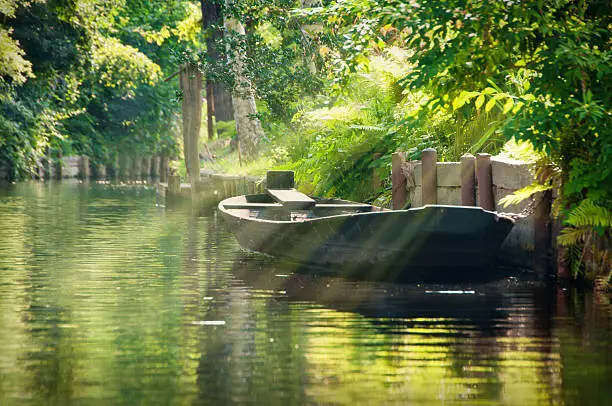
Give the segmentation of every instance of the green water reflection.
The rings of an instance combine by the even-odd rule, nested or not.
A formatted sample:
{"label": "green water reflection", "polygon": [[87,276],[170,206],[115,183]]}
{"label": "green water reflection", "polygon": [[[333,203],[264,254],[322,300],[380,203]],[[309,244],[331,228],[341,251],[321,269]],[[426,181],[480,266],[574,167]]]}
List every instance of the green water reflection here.
{"label": "green water reflection", "polygon": [[449,287],[405,286],[349,282],[338,279],[297,275],[285,264],[243,252],[218,223],[214,211],[194,213],[193,209],[169,209],[156,205],[154,191],[141,187],[32,183],[0,188],[0,405],[92,405],[303,404],[517,404],[608,404],[612,402],[612,321],[608,299],[586,293],[549,290],[514,281],[496,285],[461,287],[463,294],[443,292]]}

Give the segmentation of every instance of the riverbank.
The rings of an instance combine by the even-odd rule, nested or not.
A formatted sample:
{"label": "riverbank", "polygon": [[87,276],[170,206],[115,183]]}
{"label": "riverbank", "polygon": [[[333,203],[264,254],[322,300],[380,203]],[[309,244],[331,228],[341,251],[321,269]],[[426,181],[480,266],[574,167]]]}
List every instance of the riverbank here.
{"label": "riverbank", "polygon": [[[507,257],[522,265],[539,268],[544,275],[550,273],[562,280],[575,279],[589,284],[599,290],[612,292],[612,258],[605,248],[597,254],[584,254],[580,260],[585,269],[580,273],[566,263],[567,250],[558,245],[557,238],[562,228],[561,221],[553,215],[553,196],[559,195],[556,191],[535,194],[522,202],[503,207],[499,202],[506,196],[530,185],[535,181],[533,161],[522,161],[509,158],[507,152],[501,157],[478,156],[479,160],[488,164],[488,170],[477,172],[473,162],[437,162],[435,176],[424,176],[429,180],[434,180],[434,184],[428,187],[424,186],[420,161],[407,161],[405,152],[398,154],[398,167],[381,175],[380,168],[374,168],[363,180],[372,183],[378,194],[375,204],[398,208],[407,204],[415,208],[427,202],[441,204],[486,205],[485,209],[513,213],[519,216],[515,229],[505,245],[508,253]],[[229,142],[220,149],[213,146],[209,148],[215,159],[203,161],[204,173],[225,173],[229,176],[253,176],[263,178],[266,170],[276,167],[284,169],[297,167],[295,163],[282,162],[281,157],[272,158],[270,153],[262,153],[262,158],[248,164],[241,164],[237,151],[232,151]],[[466,193],[471,196],[471,203],[463,202],[466,194],[463,190],[466,163],[472,169],[471,187]],[[296,186],[309,195],[315,187],[307,181]],[[432,191],[437,197],[422,197],[423,189],[431,195]],[[396,184],[395,178],[399,175],[401,184]],[[488,188],[484,188],[485,179],[489,179]],[[515,152],[514,156],[530,156]]]}

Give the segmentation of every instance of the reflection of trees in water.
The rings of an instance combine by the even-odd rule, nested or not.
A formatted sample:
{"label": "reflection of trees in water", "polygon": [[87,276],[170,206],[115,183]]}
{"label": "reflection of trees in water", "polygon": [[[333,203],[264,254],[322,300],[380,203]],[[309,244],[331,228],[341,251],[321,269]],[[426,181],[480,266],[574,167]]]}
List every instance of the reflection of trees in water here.
{"label": "reflection of trees in water", "polygon": [[560,379],[563,386],[563,398],[566,404],[608,404],[612,398],[612,345],[612,309],[610,297],[604,292],[587,292],[576,289],[564,289],[557,292],[557,316],[554,320],[553,332],[559,343],[559,352],[563,367]]}
{"label": "reflection of trees in water", "polygon": [[[612,319],[604,310],[611,306],[586,295],[569,292],[556,301],[547,290],[520,285],[469,287],[478,293],[459,295],[434,293],[463,287],[375,284],[293,273],[294,266],[253,254],[240,254],[237,243],[220,228],[214,216],[194,217],[186,213],[147,206],[138,196],[124,198],[98,191],[86,192],[41,185],[20,191],[20,198],[0,197],[0,371],[0,403],[21,393],[33,397],[29,402],[67,404],[70,400],[103,398],[111,403],[167,403],[222,404],[240,401],[267,404],[327,403],[354,404],[369,398],[374,403],[405,403],[443,399],[522,404],[576,402],[604,403],[610,399]],[[226,325],[200,325],[201,321],[225,321]]]}
{"label": "reflection of trees in water", "polygon": [[[274,300],[270,292],[254,290],[230,272],[234,257],[238,252],[236,243],[223,237],[215,218],[207,218],[206,251],[216,256],[214,261],[208,261],[207,274],[210,283],[207,295],[213,299],[206,314],[206,320],[222,320],[227,323],[223,326],[202,326],[200,330],[200,357],[198,371],[199,404],[225,404],[237,402],[248,402],[266,404],[296,404],[303,403],[302,389],[303,363],[298,347],[301,334],[294,332],[295,318],[287,302]],[[246,265],[256,267],[258,263],[250,263]]]}
{"label": "reflection of trees in water", "polygon": [[[494,400],[513,402],[555,402],[559,400],[559,383],[560,364],[550,333],[550,301],[545,289],[509,289],[505,286],[463,287],[467,292],[476,289],[475,294],[438,294],[435,290],[461,290],[462,286],[442,287],[438,286],[394,285],[360,282],[349,282],[342,279],[291,274],[291,268],[284,268],[273,260],[254,269],[248,264],[257,258],[246,255],[233,271],[255,289],[287,292],[284,299],[292,310],[301,308],[300,321],[302,342],[301,353],[306,362],[302,379],[306,393],[312,401],[351,404],[354,399],[377,399],[382,402],[390,400],[405,402],[427,401],[432,399],[461,400]],[[316,307],[303,305],[308,302],[317,303]],[[278,274],[290,275],[279,279]]]}
{"label": "reflection of trees in water", "polygon": [[[13,234],[10,238],[21,242],[21,255],[15,255],[22,260],[18,279],[9,282],[17,282],[21,292],[19,299],[21,310],[20,332],[15,332],[23,339],[17,345],[23,349],[19,363],[23,366],[26,377],[22,377],[20,385],[25,393],[31,393],[37,401],[57,402],[74,396],[73,383],[79,373],[78,360],[81,354],[77,343],[83,336],[81,331],[74,326],[74,313],[70,302],[76,292],[72,283],[75,273],[68,267],[75,256],[63,253],[65,249],[70,253],[79,243],[79,233],[72,232],[81,226],[80,221],[86,209],[87,192],[76,186],[69,188],[49,188],[44,184],[22,185],[17,186],[19,195],[25,196],[20,207],[24,215],[23,229],[12,229]],[[66,201],[65,197],[71,193],[79,193],[82,199]],[[1,256],[11,258],[10,252]]]}

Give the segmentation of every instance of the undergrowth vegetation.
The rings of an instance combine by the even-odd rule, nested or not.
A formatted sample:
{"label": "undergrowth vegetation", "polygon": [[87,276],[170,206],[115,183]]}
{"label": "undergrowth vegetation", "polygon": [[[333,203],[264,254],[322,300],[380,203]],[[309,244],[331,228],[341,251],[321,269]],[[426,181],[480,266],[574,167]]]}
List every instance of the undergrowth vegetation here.
{"label": "undergrowth vegetation", "polygon": [[439,111],[425,119],[419,115],[431,96],[424,90],[409,91],[400,85],[400,80],[408,74],[412,68],[408,61],[409,51],[398,47],[390,47],[370,58],[366,67],[348,76],[341,91],[334,98],[316,97],[304,101],[288,125],[269,127],[269,139],[259,158],[247,163],[240,163],[236,149],[221,148],[218,140],[208,144],[217,151],[215,163],[204,162],[205,166],[231,172],[261,174],[272,168],[295,170],[297,181],[303,191],[321,196],[338,196],[359,201],[389,200],[391,189],[388,179],[391,167],[391,155],[395,150],[407,151],[412,159],[419,159],[421,149],[432,147],[437,149],[440,161],[456,161],[466,152],[484,152],[497,153],[505,143],[498,134],[499,122],[504,116],[499,111],[484,112],[470,119],[458,118],[455,114]]}

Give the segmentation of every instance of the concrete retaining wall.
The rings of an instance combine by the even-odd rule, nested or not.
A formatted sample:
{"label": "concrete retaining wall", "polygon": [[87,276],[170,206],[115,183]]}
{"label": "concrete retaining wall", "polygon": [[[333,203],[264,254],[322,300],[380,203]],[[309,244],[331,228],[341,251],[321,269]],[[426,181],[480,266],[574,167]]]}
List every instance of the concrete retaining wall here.
{"label": "concrete retaining wall", "polygon": [[[544,194],[539,194],[516,205],[502,207],[499,202],[504,197],[533,183],[535,179],[533,164],[497,156],[490,158],[490,185],[480,185],[476,182],[472,191],[477,206],[481,205],[478,191],[482,187],[488,187],[492,191],[495,211],[504,213],[523,214],[516,221],[515,226],[504,243],[504,256],[517,264],[532,267],[542,262],[542,257],[549,258],[551,249],[550,223],[550,201],[546,201]],[[422,163],[418,161],[406,161],[404,152],[394,153],[393,194],[394,208],[407,205],[411,207],[421,207],[423,200],[423,182]],[[462,205],[462,186],[461,162],[437,162],[436,167],[436,178],[437,204]],[[398,168],[402,174],[397,174]]]}

